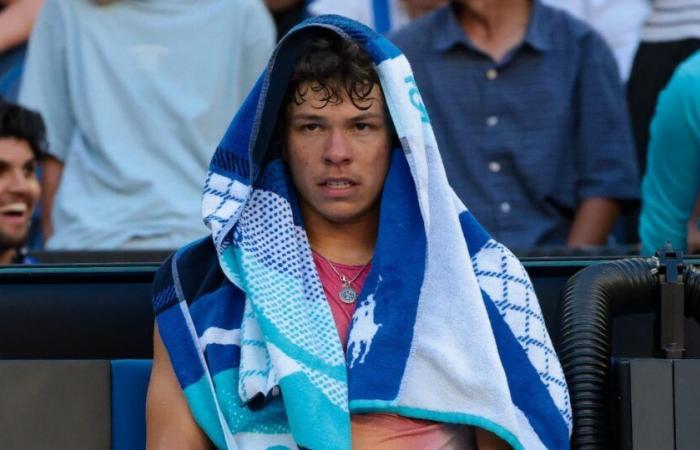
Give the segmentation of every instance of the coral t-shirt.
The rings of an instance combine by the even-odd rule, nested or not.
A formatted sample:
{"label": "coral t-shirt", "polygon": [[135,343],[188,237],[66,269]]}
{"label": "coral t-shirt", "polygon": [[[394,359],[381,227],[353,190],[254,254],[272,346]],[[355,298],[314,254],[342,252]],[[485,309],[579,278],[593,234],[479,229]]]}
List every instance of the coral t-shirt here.
{"label": "coral t-shirt", "polygon": [[[352,446],[353,450],[467,450],[476,448],[472,427],[439,423],[427,420],[415,419],[384,413],[372,413],[351,415]],[[348,333],[357,302],[345,303],[340,298],[340,292],[344,285],[327,260],[315,252],[312,252],[317,271],[332,313],[344,351],[347,347]],[[334,268],[350,280],[357,277],[351,286],[359,294],[371,268],[369,264],[365,267],[332,262]]]}

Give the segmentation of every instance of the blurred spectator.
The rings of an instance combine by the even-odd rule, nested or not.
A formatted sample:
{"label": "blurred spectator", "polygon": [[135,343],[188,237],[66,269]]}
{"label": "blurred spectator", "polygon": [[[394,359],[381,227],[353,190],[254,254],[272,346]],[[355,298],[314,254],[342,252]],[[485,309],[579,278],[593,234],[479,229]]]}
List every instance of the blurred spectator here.
{"label": "blurred spectator", "polygon": [[13,100],[17,98],[26,49],[26,42],[30,35],[35,20],[43,0],[0,0],[0,95],[7,99]]}
{"label": "blurred spectator", "polygon": [[265,65],[275,43],[274,23],[261,0],[218,0],[192,1],[150,0],[146,2],[120,1],[111,2],[47,0],[32,34],[20,98],[24,104],[42,111],[47,125],[50,155],[43,168],[43,226],[49,249],[173,249],[207,232],[196,213],[207,166],[226,124]]}
{"label": "blurred spectator", "polygon": [[602,38],[588,26],[564,12],[544,5],[538,0],[493,0],[489,2],[462,0],[428,14],[395,33],[392,38],[409,58],[434,128],[449,179],[456,192],[479,220],[499,240],[509,247],[524,250],[539,246],[584,246],[604,244],[620,210],[620,201],[638,200],[639,185],[622,86],[613,56]]}
{"label": "blurred spectator", "polygon": [[264,0],[274,19],[277,32],[278,40],[282,38],[289,30],[308,16],[307,9],[307,0]]}
{"label": "blurred spectator", "polygon": [[45,148],[45,128],[41,116],[37,113],[0,99],[0,265],[31,262],[24,256],[23,248],[29,233],[33,211],[40,195],[40,189],[35,170]]}
{"label": "blurred spectator", "polygon": [[651,124],[647,171],[642,184],[642,210],[640,218],[640,233],[643,254],[652,255],[656,249],[663,248],[665,242],[669,240],[676,249],[686,249],[693,254],[700,251],[699,209],[696,205],[696,198],[700,188],[700,97],[700,52],[696,52],[692,57],[679,66],[668,85],[660,94],[655,115]]}
{"label": "blurred spectator", "polygon": [[338,14],[359,21],[381,33],[385,33],[391,30],[396,30],[409,23],[411,19],[416,18],[445,4],[448,0],[312,0],[308,7],[310,13],[314,15],[329,14]]}
{"label": "blurred spectator", "polygon": [[649,139],[649,125],[654,114],[658,95],[666,85],[679,64],[700,48],[700,0],[651,0],[652,10],[643,28],[640,45],[636,54],[627,90],[628,101],[638,158],[642,175],[645,171],[646,155]]}
{"label": "blurred spectator", "polygon": [[626,81],[629,77],[633,60],[639,43],[642,27],[650,9],[649,0],[543,0],[544,3],[564,10],[586,22],[602,35],[610,47],[616,59],[622,80]]}

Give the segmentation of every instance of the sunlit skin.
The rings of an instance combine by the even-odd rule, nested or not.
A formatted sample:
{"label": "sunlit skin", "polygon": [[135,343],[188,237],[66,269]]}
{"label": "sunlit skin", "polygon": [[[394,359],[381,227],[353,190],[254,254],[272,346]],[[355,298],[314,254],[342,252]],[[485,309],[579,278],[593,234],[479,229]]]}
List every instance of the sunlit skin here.
{"label": "sunlit skin", "polygon": [[27,237],[31,221],[32,214],[38,200],[40,193],[39,183],[36,176],[36,160],[30,146],[26,141],[9,137],[0,139],[0,264],[10,264],[15,255],[16,249],[23,244]]}
{"label": "sunlit skin", "polygon": [[351,264],[365,264],[372,255],[377,233],[380,196],[389,166],[390,138],[383,97],[376,85],[366,100],[354,102],[365,109],[359,108],[344,95],[339,102],[329,103],[322,100],[322,94],[302,84],[299,91],[306,92],[302,104],[291,103],[287,110],[286,144],[283,153],[297,190],[301,211],[312,247],[334,261]]}

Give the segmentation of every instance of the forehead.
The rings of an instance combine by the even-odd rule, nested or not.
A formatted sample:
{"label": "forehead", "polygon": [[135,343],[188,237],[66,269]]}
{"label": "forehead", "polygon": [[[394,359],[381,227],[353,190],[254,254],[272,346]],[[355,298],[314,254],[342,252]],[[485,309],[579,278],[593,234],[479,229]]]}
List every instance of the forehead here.
{"label": "forehead", "polygon": [[[288,106],[288,113],[291,119],[299,115],[312,114],[318,116],[334,116],[338,115],[351,116],[370,112],[375,113],[384,112],[384,98],[379,85],[375,84],[369,94],[363,97],[355,96],[351,99],[344,86],[340,83],[336,86],[331,85],[326,88],[316,82],[305,82],[300,85],[297,90],[304,94],[296,100],[292,100]],[[328,89],[333,89],[335,95],[329,96]]]}
{"label": "forehead", "polygon": [[15,137],[2,137],[0,140],[0,162],[7,164],[20,166],[35,159],[35,157],[29,144],[26,140],[14,138]]}

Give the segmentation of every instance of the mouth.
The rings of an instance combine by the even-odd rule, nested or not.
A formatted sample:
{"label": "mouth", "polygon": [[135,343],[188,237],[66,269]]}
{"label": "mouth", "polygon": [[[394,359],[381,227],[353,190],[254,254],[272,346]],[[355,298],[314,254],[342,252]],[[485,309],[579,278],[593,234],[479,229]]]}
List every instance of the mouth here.
{"label": "mouth", "polygon": [[22,202],[15,202],[6,204],[0,207],[0,216],[7,219],[12,220],[20,220],[28,218],[30,208],[26,203]]}
{"label": "mouth", "polygon": [[338,198],[350,196],[354,191],[355,187],[359,185],[354,179],[348,178],[325,178],[318,184],[326,195],[333,198]]}
{"label": "mouth", "polygon": [[339,190],[343,189],[347,189],[357,184],[348,179],[325,179],[321,184],[321,186],[331,189],[335,189]]}

